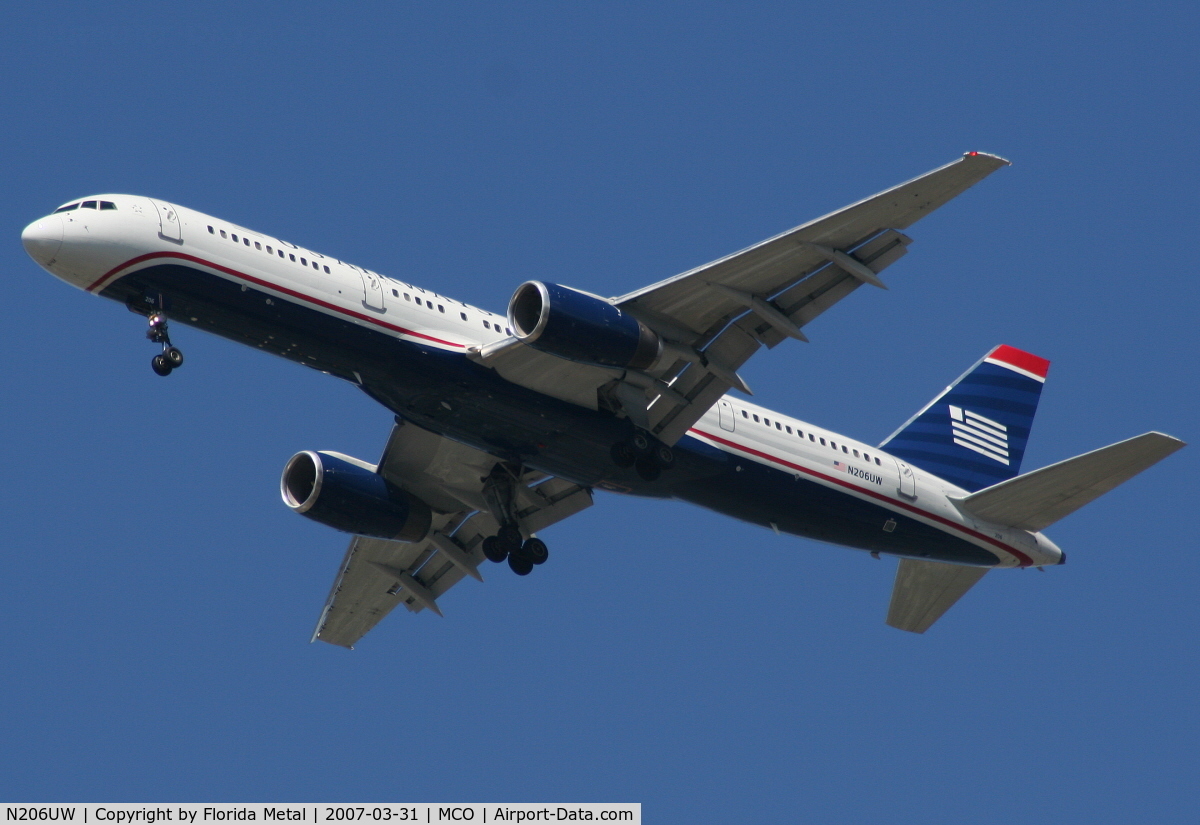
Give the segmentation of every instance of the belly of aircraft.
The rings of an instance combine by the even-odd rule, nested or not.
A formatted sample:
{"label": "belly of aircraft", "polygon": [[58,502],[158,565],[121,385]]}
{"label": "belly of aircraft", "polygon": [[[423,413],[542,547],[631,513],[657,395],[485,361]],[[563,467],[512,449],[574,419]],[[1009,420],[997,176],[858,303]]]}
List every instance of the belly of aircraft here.
{"label": "belly of aircraft", "polygon": [[688,436],[675,446],[675,465],[654,482],[643,481],[633,469],[619,469],[610,460],[610,447],[633,432],[630,423],[604,411],[592,410],[545,396],[509,382],[460,353],[416,343],[185,265],[167,264],[141,270],[116,280],[101,293],[141,313],[163,308],[173,321],[199,328],[353,382],[390,410],[428,429],[496,455],[581,484],[634,495],[678,499],[784,533],[883,553],[986,566],[996,564],[996,557],[978,546],[909,516],[787,472],[724,452]]}

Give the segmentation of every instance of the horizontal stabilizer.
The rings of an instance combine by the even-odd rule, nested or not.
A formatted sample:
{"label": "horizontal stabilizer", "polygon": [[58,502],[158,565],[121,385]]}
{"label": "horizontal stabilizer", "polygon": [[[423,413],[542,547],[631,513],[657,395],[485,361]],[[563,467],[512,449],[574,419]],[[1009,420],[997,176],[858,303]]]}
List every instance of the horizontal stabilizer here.
{"label": "horizontal stabilizer", "polygon": [[981,519],[997,524],[1032,531],[1040,531],[1148,468],[1185,445],[1178,439],[1156,432],[1150,432],[1043,468],[994,485],[962,498],[952,499],[961,510]]}
{"label": "horizontal stabilizer", "polygon": [[921,560],[900,559],[887,618],[887,624],[898,629],[922,634],[987,573],[990,568],[965,566]]}

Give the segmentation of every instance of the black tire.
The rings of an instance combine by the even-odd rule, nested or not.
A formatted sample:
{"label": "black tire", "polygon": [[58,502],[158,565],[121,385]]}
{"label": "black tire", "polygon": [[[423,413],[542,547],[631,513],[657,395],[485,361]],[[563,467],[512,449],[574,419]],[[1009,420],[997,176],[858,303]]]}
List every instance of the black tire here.
{"label": "black tire", "polygon": [[536,538],[529,538],[523,545],[520,555],[534,565],[539,565],[545,563],[548,558],[548,548],[544,541]]}
{"label": "black tire", "polygon": [[184,359],[183,353],[177,348],[172,346],[166,349],[163,354],[163,357],[172,369],[180,367],[183,363]]}
{"label": "black tire", "polygon": [[610,452],[613,463],[618,467],[623,468],[628,468],[633,466],[637,459],[637,455],[632,446],[626,442],[618,442],[612,446]]}
{"label": "black tire", "polygon": [[172,367],[162,354],[152,357],[152,368],[155,373],[160,376],[168,376],[172,371]]}
{"label": "black tire", "polygon": [[630,442],[633,448],[639,453],[646,453],[650,448],[651,443],[649,438],[644,432],[635,433]]}
{"label": "black tire", "polygon": [[499,563],[505,561],[508,556],[508,552],[498,540],[496,536],[488,536],[483,540],[482,549],[485,556],[490,562]]}
{"label": "black tire", "polygon": [[674,464],[674,459],[673,450],[665,444],[659,444],[654,448],[653,455],[662,468],[671,468]]}
{"label": "black tire", "polygon": [[661,466],[652,458],[647,456],[638,459],[635,466],[638,474],[642,479],[648,482],[652,482],[658,479],[661,474]]}
{"label": "black tire", "polygon": [[520,530],[514,525],[509,524],[501,527],[496,537],[499,544],[503,549],[506,554],[511,555],[515,553],[519,553],[523,540]]}
{"label": "black tire", "polygon": [[532,572],[533,566],[533,562],[516,555],[509,555],[508,562],[510,568],[516,575],[525,576]]}

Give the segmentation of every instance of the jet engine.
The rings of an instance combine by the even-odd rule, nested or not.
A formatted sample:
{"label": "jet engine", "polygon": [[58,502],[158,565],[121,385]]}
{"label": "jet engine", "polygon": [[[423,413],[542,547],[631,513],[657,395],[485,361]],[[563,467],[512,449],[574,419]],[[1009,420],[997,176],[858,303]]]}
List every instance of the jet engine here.
{"label": "jet engine", "polygon": [[296,454],[287,463],[281,476],[281,493],[284,501],[292,510],[318,522],[344,532],[398,541],[419,541],[427,535],[431,522],[431,510],[424,502],[385,480],[372,466],[351,457],[329,452],[304,451]]}
{"label": "jet engine", "polygon": [[569,360],[601,366],[640,370],[650,367],[662,352],[663,342],[657,334],[640,321],[603,299],[563,286],[530,280],[518,287],[508,306],[508,321],[515,337],[534,348]]}

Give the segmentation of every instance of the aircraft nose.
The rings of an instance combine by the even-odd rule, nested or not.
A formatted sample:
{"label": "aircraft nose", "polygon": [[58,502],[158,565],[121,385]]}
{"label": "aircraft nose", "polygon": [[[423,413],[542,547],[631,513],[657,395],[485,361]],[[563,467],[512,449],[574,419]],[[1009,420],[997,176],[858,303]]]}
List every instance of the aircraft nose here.
{"label": "aircraft nose", "polygon": [[50,215],[33,222],[22,231],[22,244],[29,255],[38,263],[43,266],[54,259],[61,246],[64,232],[63,222],[58,215]]}

